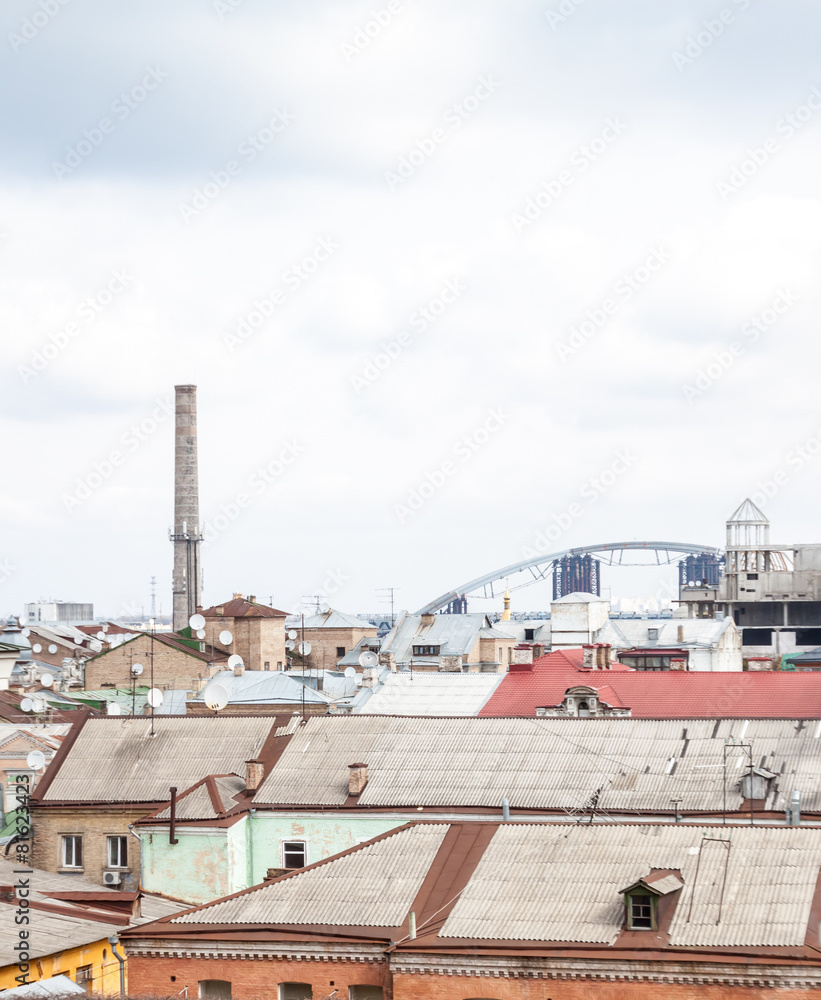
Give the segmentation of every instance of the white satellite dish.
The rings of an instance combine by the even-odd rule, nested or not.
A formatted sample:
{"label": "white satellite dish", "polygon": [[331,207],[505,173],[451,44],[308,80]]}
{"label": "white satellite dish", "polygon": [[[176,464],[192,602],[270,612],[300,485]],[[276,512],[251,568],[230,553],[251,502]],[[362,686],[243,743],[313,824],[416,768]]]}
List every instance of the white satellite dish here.
{"label": "white satellite dish", "polygon": [[378,666],[379,660],[378,655],[371,651],[363,651],[359,657],[359,663],[364,668],[368,668]]}
{"label": "white satellite dish", "polygon": [[106,639],[106,633],[103,631],[99,631],[95,634],[97,639],[102,641]]}
{"label": "white satellite dish", "polygon": [[56,644],[50,644],[48,647],[48,651],[51,655],[55,653],[59,650]]}
{"label": "white satellite dish", "polygon": [[106,708],[106,712],[108,716],[117,716],[121,715],[121,709],[119,704],[111,702],[107,704]]}
{"label": "white satellite dish", "polygon": [[23,627],[21,631],[21,635],[25,637],[27,637],[31,634],[31,630],[27,627]]}
{"label": "white satellite dish", "polygon": [[330,611],[330,606],[324,603],[320,605],[320,612],[324,614]]}
{"label": "white satellite dish", "polygon": [[344,676],[350,679],[356,677],[357,672],[354,667],[350,666],[345,668],[344,672]]}
{"label": "white satellite dish", "polygon": [[134,663],[131,668],[131,672],[134,677],[140,676],[143,672],[144,668],[142,664],[138,663]]}
{"label": "white satellite dish", "polygon": [[42,645],[38,643],[39,644],[34,644],[32,647],[33,652],[38,653],[42,651]]}
{"label": "white satellite dish", "polygon": [[98,640],[94,639],[89,642],[89,648],[93,651],[98,652],[102,650],[102,642]]}
{"label": "white satellite dish", "polygon": [[34,703],[31,699],[26,697],[21,700],[20,705],[20,709],[25,712],[30,712],[34,710]]}
{"label": "white satellite dish", "polygon": [[27,624],[27,620],[23,617],[18,617],[17,619],[18,623],[21,628],[26,626]]}
{"label": "white satellite dish", "polygon": [[300,642],[298,648],[299,653],[302,655],[306,655],[310,654],[312,648],[311,643],[306,641],[307,642]]}
{"label": "white satellite dish", "polygon": [[237,654],[232,654],[228,659],[227,663],[228,667],[232,669],[235,667],[243,666],[244,662],[242,657]]}
{"label": "white satellite dish", "polygon": [[228,630],[222,630],[219,635],[219,642],[224,645],[230,645],[233,641],[233,637],[232,633]]}
{"label": "white satellite dish", "polygon": [[45,768],[46,762],[46,758],[42,751],[38,750],[32,750],[27,755],[26,760],[27,766],[35,770],[39,770]]}
{"label": "white satellite dish", "polygon": [[287,634],[289,639],[292,640],[296,640],[298,635],[297,631],[293,629],[290,629]]}
{"label": "white satellite dish", "polygon": [[43,687],[50,688],[54,683],[54,678],[52,674],[44,673],[40,678],[40,682]]}
{"label": "white satellite dish", "polygon": [[227,690],[220,684],[212,683],[208,685],[203,693],[204,700],[207,707],[216,712],[225,708],[229,701],[229,695]]}
{"label": "white satellite dish", "polygon": [[44,699],[36,698],[32,699],[32,703],[33,711],[38,714],[44,712],[47,706],[47,702]]}
{"label": "white satellite dish", "polygon": [[290,651],[294,649],[296,645],[294,641],[290,639],[286,641],[285,645],[286,649]]}
{"label": "white satellite dish", "polygon": [[206,632],[204,628],[200,628],[196,630],[196,637],[201,640],[206,638]]}
{"label": "white satellite dish", "polygon": [[189,618],[189,623],[190,628],[196,630],[204,628],[206,621],[203,615],[196,613]]}
{"label": "white satellite dish", "polygon": [[153,708],[157,708],[161,706],[163,701],[163,696],[161,691],[157,688],[153,688],[148,692],[147,699],[149,705]]}

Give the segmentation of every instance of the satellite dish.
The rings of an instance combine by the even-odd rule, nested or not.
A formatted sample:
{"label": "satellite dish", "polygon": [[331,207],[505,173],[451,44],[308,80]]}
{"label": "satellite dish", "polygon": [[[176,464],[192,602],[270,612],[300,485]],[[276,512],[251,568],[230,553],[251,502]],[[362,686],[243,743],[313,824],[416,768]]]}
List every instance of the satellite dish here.
{"label": "satellite dish", "polygon": [[200,628],[196,630],[196,637],[199,639],[205,639],[206,635],[205,629],[201,628]]}
{"label": "satellite dish", "polygon": [[34,710],[34,704],[32,699],[26,697],[21,700],[20,705],[20,709],[25,712],[30,712]]}
{"label": "satellite dish", "polygon": [[189,625],[192,629],[197,630],[204,628],[206,621],[203,615],[199,614],[194,614],[189,619]]}
{"label": "satellite dish", "polygon": [[28,627],[24,627],[21,631],[22,636],[27,637],[30,635],[30,630]]}
{"label": "satellite dish", "polygon": [[232,669],[235,667],[243,666],[244,662],[241,656],[237,654],[232,654],[228,659],[227,663],[228,667]]}
{"label": "satellite dish", "polygon": [[131,668],[131,672],[134,677],[140,676],[143,672],[144,668],[142,664],[138,663],[134,663]]}
{"label": "satellite dish", "polygon": [[298,635],[297,631],[293,629],[290,629],[287,634],[289,639],[292,640],[296,640]]}
{"label": "satellite dish", "polygon": [[51,655],[55,653],[59,650],[56,644],[50,644],[48,647],[48,651]]}
{"label": "satellite dish", "polygon": [[96,634],[96,638],[101,641],[105,640],[107,634],[103,631],[98,631]]}
{"label": "satellite dish", "polygon": [[359,657],[359,663],[364,668],[368,668],[378,666],[379,660],[378,655],[371,651],[363,651]]}
{"label": "satellite dish", "polygon": [[38,653],[42,651],[42,645],[38,643],[39,644],[34,644],[32,647],[33,652]]}
{"label": "satellite dish", "polygon": [[22,616],[17,618],[17,620],[18,624],[21,628],[26,626],[27,624],[27,620],[23,617]]}
{"label": "satellite dish", "polygon": [[26,761],[27,766],[35,770],[39,770],[45,768],[46,760],[45,756],[41,750],[32,750],[27,754]]}
{"label": "satellite dish", "polygon": [[153,688],[148,692],[147,699],[149,705],[153,708],[157,708],[161,706],[163,701],[163,696],[161,691],[157,688]]}
{"label": "satellite dish", "polygon": [[354,667],[350,666],[345,668],[344,672],[344,676],[348,678],[355,678],[357,673]]}
{"label": "satellite dish", "polygon": [[115,703],[108,703],[106,707],[106,712],[108,716],[117,716],[121,715],[121,709],[119,704]]}
{"label": "satellite dish", "polygon": [[229,694],[225,687],[219,684],[213,683],[208,685],[203,693],[204,702],[208,708],[216,712],[225,708],[229,701]]}
{"label": "satellite dish", "polygon": [[33,711],[38,714],[44,712],[47,706],[45,699],[36,698],[32,699],[32,703]]}
{"label": "satellite dish", "polygon": [[224,630],[219,633],[219,642],[224,645],[230,645],[233,641],[233,637],[232,633],[228,630]]}
{"label": "satellite dish", "polygon": [[50,688],[54,683],[54,678],[52,674],[45,673],[40,677],[40,682],[43,687]]}
{"label": "satellite dish", "polygon": [[290,651],[294,649],[296,645],[294,641],[290,639],[286,641],[285,645],[286,649]]}
{"label": "satellite dish", "polygon": [[324,603],[320,605],[320,612],[324,614],[325,613],[326,613],[330,610],[330,606]]}
{"label": "satellite dish", "polygon": [[298,650],[301,655],[306,655],[310,654],[312,648],[311,643],[306,641],[299,643]]}
{"label": "satellite dish", "polygon": [[101,651],[102,647],[102,641],[96,640],[91,640],[89,644],[89,648],[93,651],[97,652]]}

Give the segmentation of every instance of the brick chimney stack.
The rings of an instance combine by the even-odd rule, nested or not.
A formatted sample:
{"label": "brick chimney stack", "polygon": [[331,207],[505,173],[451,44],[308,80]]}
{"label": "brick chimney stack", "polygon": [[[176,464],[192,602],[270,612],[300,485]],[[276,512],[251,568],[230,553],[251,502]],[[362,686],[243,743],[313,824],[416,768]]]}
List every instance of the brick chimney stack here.
{"label": "brick chimney stack", "polygon": [[364,789],[368,781],[368,767],[367,763],[354,763],[349,766],[349,795],[359,795]]}
{"label": "brick chimney stack", "polygon": [[262,761],[255,759],[245,761],[246,768],[245,781],[246,791],[253,792],[257,790],[262,783],[264,776],[264,765]]}

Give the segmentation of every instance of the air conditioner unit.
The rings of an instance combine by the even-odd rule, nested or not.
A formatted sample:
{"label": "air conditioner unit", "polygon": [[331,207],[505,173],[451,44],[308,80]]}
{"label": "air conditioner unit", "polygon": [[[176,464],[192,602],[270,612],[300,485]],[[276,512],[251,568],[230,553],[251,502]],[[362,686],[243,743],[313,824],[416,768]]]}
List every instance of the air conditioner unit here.
{"label": "air conditioner unit", "polygon": [[103,883],[107,886],[121,885],[122,881],[123,872],[115,870],[107,870],[103,872]]}

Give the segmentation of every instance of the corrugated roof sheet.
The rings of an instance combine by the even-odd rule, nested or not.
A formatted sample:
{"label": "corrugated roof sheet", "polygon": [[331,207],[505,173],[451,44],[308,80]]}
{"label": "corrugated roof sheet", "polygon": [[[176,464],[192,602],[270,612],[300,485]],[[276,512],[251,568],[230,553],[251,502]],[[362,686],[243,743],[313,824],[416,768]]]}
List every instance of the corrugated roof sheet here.
{"label": "corrugated roof sheet", "polygon": [[[328,704],[329,699],[318,692],[308,687],[287,672],[280,671],[246,670],[240,676],[235,675],[232,670],[219,671],[210,679],[209,684],[218,684],[225,688],[229,696],[229,704],[289,704],[300,703],[304,700],[306,704]],[[205,695],[206,687],[189,701],[203,703]]]}
{"label": "corrugated roof sheet", "polygon": [[397,832],[331,862],[322,864],[282,881],[263,886],[243,895],[196,910],[172,919],[171,924],[251,924],[264,923],[287,924],[325,924],[388,927],[400,927],[448,830],[445,824],[437,826],[419,826]]}
{"label": "corrugated roof sheet", "polygon": [[372,714],[416,716],[459,716],[476,715],[502,681],[504,674],[483,674],[439,673],[418,671],[412,674],[404,672],[388,674],[383,685],[362,705],[361,714]]}
{"label": "corrugated roof sheet", "polygon": [[[624,909],[620,889],[647,874],[649,868],[680,868],[685,884],[679,897],[670,929],[670,946],[771,947],[803,945],[821,859],[821,830],[802,829],[744,828],[732,830],[732,848],[702,838],[723,836],[720,830],[692,827],[574,826],[561,833],[544,825],[501,824],[443,927],[439,936],[498,940],[559,941],[613,944],[622,926]],[[726,867],[726,885],[719,923],[719,898]],[[697,883],[695,877],[699,853],[701,857]]]}
{"label": "corrugated roof sheet", "polygon": [[155,737],[151,737],[151,720],[147,718],[100,718],[87,720],[45,793],[43,801],[164,801],[168,799],[170,786],[188,787],[207,774],[244,773],[244,762],[257,756],[274,723],[274,719],[243,716],[194,716],[178,717],[156,716],[154,720]]}
{"label": "corrugated roof sheet", "polygon": [[[782,810],[795,787],[801,790],[804,810],[821,810],[821,724],[784,721],[600,719],[414,718],[359,715],[312,717],[298,729],[255,797],[257,804],[343,804],[348,796],[348,763],[361,760],[369,765],[369,781],[358,799],[361,806],[500,806],[505,797],[513,808],[574,809],[585,806],[600,789],[599,806],[606,811],[671,811],[671,799],[679,798],[681,810],[721,810],[723,801],[723,749],[725,736],[753,742],[754,764],[778,773],[771,786],[768,807]],[[728,761],[727,807],[736,811],[743,802],[738,784],[745,758],[740,751]]]}
{"label": "corrugated roof sheet", "polygon": [[[234,797],[245,790],[245,781],[237,776],[214,776],[212,780],[221,808],[215,809],[206,779],[178,797],[176,805],[176,818],[180,820],[204,820],[211,819],[234,808],[237,804]],[[155,815],[157,819],[170,819],[170,814],[170,805]]]}
{"label": "corrugated roof sheet", "polygon": [[320,628],[353,629],[368,630],[376,634],[376,627],[372,623],[341,611],[331,608],[326,612],[307,617],[304,621],[304,627],[314,629]]}

